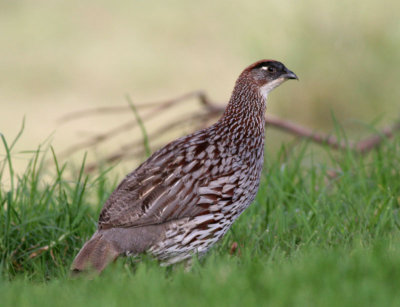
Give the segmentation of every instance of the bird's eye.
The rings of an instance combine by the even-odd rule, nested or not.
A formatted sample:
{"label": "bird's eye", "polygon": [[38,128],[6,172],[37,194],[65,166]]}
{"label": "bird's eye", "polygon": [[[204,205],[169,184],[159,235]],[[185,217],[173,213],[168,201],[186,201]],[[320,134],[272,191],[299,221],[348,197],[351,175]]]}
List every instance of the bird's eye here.
{"label": "bird's eye", "polygon": [[273,67],[269,66],[265,66],[261,67],[261,69],[269,72],[273,73],[277,70]]}

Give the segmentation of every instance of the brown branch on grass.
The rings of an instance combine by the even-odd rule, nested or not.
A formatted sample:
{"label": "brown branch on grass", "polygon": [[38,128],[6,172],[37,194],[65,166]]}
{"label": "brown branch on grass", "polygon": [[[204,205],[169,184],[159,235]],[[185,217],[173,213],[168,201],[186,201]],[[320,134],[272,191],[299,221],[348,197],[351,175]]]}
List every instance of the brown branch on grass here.
{"label": "brown branch on grass", "polygon": [[387,127],[383,129],[378,133],[372,135],[356,143],[352,141],[344,142],[345,141],[339,142],[336,137],[326,134],[314,132],[310,129],[288,121],[276,117],[266,116],[266,122],[267,126],[272,127],[272,126],[278,129],[289,133],[290,134],[310,140],[317,144],[326,145],[334,149],[343,150],[351,150],[359,154],[364,154],[379,146],[385,138],[389,138],[393,136],[394,133],[400,130],[400,121],[395,123],[391,127]]}
{"label": "brown branch on grass", "polygon": [[[400,121],[389,127],[358,142],[348,141],[349,142],[340,141],[334,136],[314,131],[306,127],[272,115],[267,115],[265,119],[267,128],[273,128],[295,136],[301,138],[307,139],[319,145],[325,145],[338,150],[350,150],[360,154],[364,154],[377,147],[381,144],[384,139],[392,137],[394,133],[400,130]],[[181,126],[192,122],[203,127],[211,120],[221,115],[224,111],[224,107],[210,100],[202,90],[188,93],[177,98],[159,102],[137,105],[138,108],[145,108],[150,109],[141,117],[144,121],[156,118],[158,116],[163,117],[163,112],[191,98],[196,98],[203,108],[202,114],[193,113],[168,123],[150,134],[149,139],[153,141],[159,139],[167,133]],[[105,133],[97,135],[85,141],[74,145],[66,149],[62,154],[62,156],[68,155],[82,149],[98,145],[103,142],[112,138],[137,126],[136,121],[130,121],[119,126]],[[143,155],[144,151],[140,150],[142,141],[135,141],[135,142],[124,145],[117,151],[111,154],[102,161],[105,162],[112,162],[123,159],[127,157],[136,157]],[[86,110],[79,112],[70,113],[62,118],[63,121],[68,121],[79,118],[97,114],[115,112],[127,111],[129,106],[124,107],[100,108]],[[88,172],[94,170],[98,164],[89,164],[86,169]]]}
{"label": "brown branch on grass", "polygon": [[393,137],[394,133],[400,131],[400,121],[398,121],[390,127],[386,127],[380,131],[380,133],[371,136],[357,143],[356,147],[355,149],[360,153],[365,153],[376,147],[380,145],[384,139]]}
{"label": "brown branch on grass", "polygon": [[306,127],[300,125],[271,115],[266,115],[266,123],[267,127],[272,127],[277,129],[299,137],[307,139],[319,144],[323,144],[333,148],[343,150],[349,147],[354,147],[353,142],[340,142],[333,136],[321,133],[318,133]]}

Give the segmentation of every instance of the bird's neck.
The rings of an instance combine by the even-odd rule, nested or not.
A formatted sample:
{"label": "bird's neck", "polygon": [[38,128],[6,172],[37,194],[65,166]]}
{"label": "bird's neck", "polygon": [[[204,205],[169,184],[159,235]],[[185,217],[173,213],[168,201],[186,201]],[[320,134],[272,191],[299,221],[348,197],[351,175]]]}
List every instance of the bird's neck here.
{"label": "bird's neck", "polygon": [[220,121],[222,123],[229,126],[231,131],[236,130],[248,137],[260,137],[264,138],[265,128],[266,95],[261,94],[258,86],[251,82],[240,82],[240,79],[236,84],[228,105]]}

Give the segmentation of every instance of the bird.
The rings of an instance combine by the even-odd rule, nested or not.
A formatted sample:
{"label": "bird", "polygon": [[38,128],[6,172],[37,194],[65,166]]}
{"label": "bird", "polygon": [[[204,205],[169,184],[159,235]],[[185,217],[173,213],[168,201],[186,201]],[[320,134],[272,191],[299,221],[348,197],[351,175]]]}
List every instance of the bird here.
{"label": "bird", "polygon": [[135,256],[145,253],[157,258],[162,265],[171,265],[179,262],[190,261],[194,255],[202,257],[224,236],[237,218],[254,200],[259,186],[264,160],[265,116],[267,95],[286,80],[298,78],[295,73],[288,69],[281,62],[273,60],[260,60],[245,68],[236,81],[230,100],[220,119],[213,125],[173,141],[154,153],[136,169],[127,175],[111,194],[101,210],[97,229],[93,235],[83,246],[72,263],[71,270],[76,273],[87,271],[102,272],[109,264],[121,256]]}

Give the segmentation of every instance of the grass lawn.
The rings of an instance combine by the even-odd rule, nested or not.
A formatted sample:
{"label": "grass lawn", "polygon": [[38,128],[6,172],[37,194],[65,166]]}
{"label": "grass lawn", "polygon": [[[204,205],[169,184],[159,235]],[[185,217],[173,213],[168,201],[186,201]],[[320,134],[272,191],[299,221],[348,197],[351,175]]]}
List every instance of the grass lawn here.
{"label": "grass lawn", "polygon": [[94,231],[100,207],[119,180],[106,169],[94,175],[84,175],[83,166],[60,165],[51,150],[39,150],[22,154],[31,157],[31,162],[24,173],[9,177],[9,173],[13,174],[13,161],[22,155],[13,151],[13,140],[2,139],[6,154],[0,165],[0,290],[0,306],[162,306],[391,306],[400,305],[400,214],[400,138],[390,140],[366,156],[358,156],[350,152],[334,152],[327,149],[319,150],[304,143],[293,148],[284,148],[275,156],[267,156],[263,178],[256,201],[238,220],[222,241],[203,259],[195,261],[191,271],[186,273],[181,265],[170,268],[160,267],[156,261],[146,256],[141,259],[120,259],[100,276],[90,280],[86,278],[73,279],[69,277],[69,266],[82,244]]}

